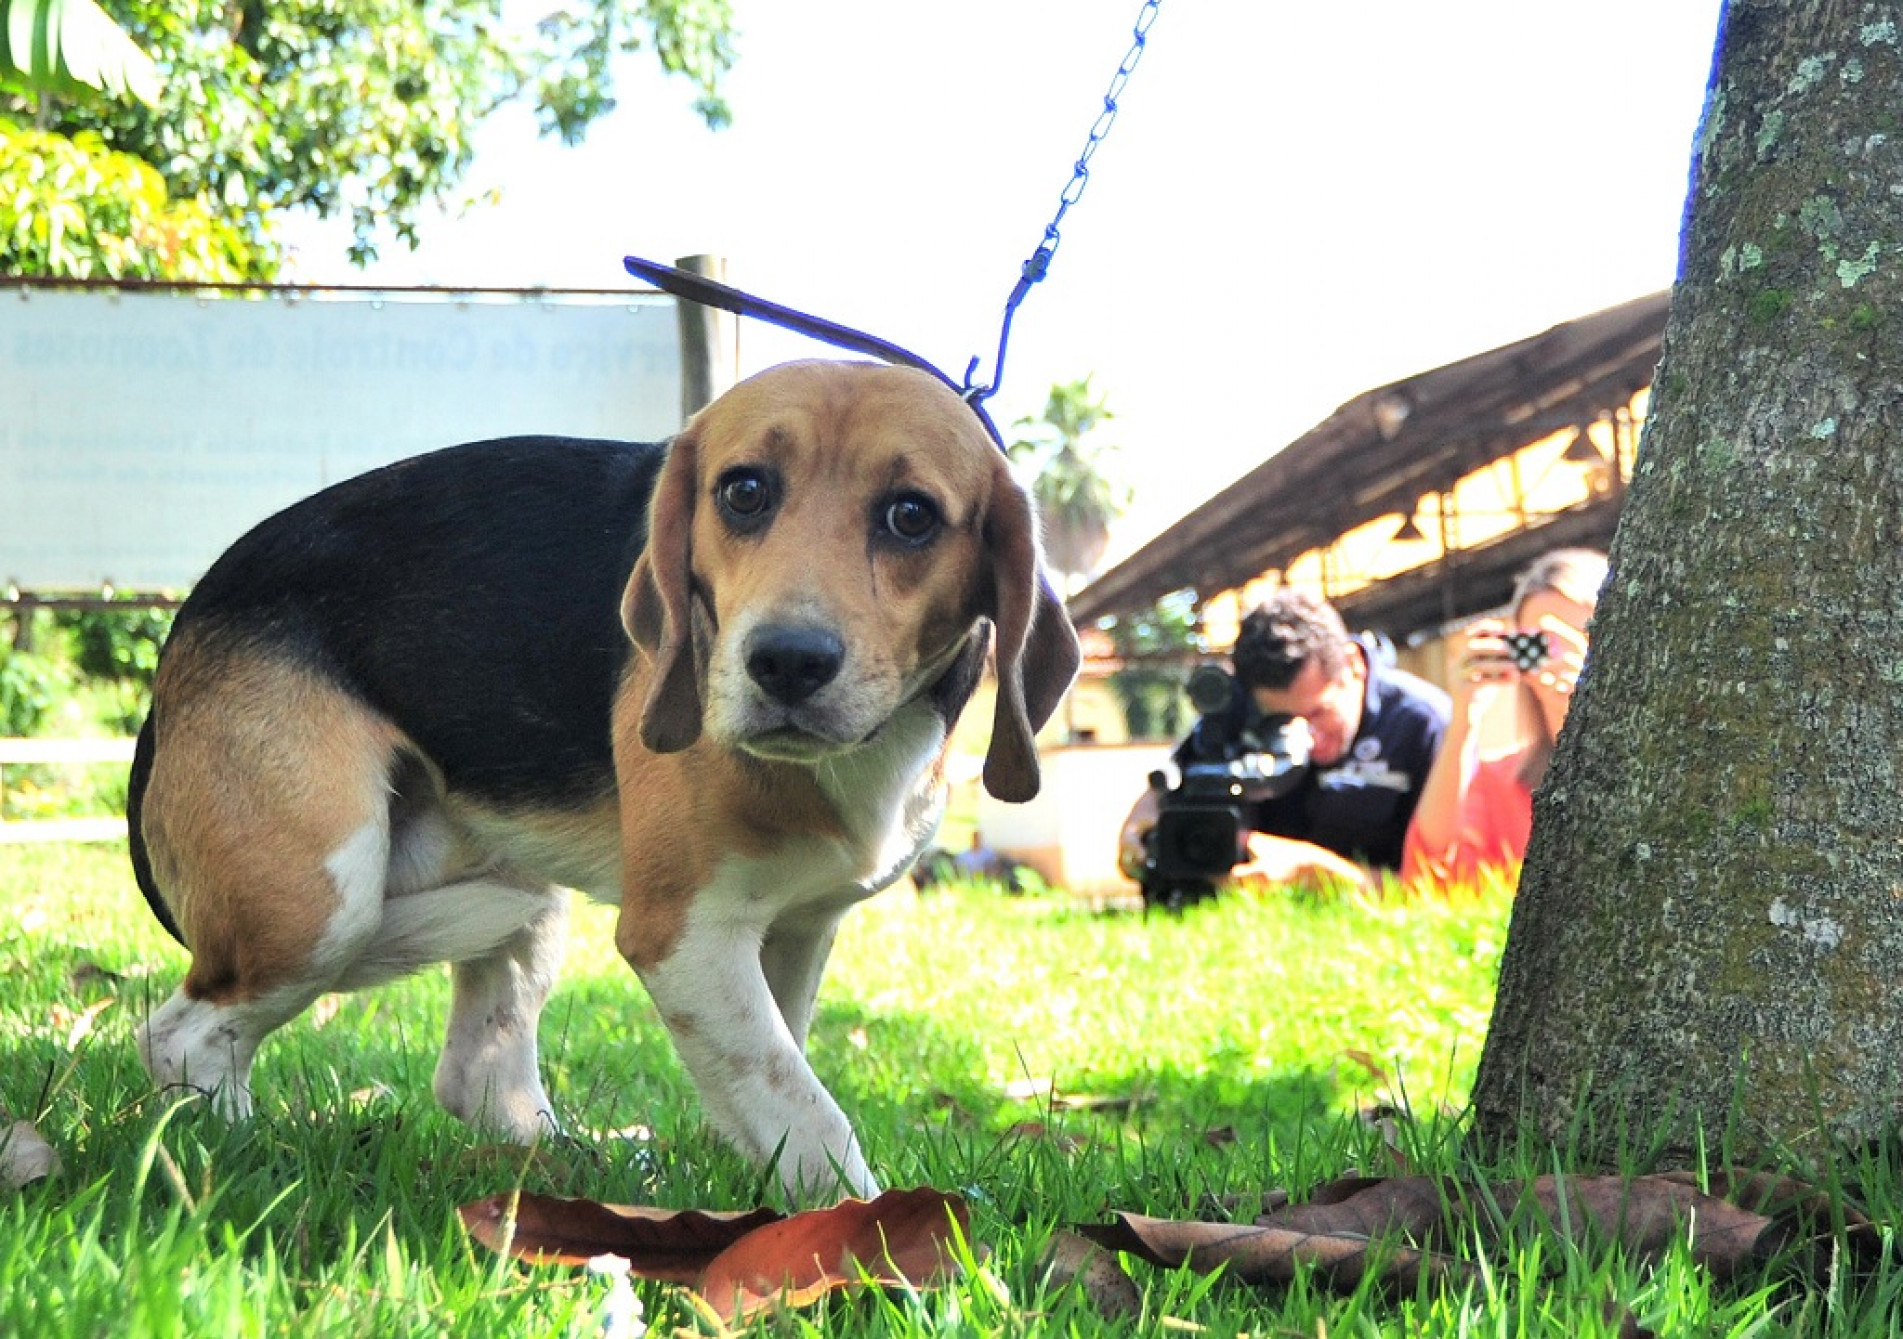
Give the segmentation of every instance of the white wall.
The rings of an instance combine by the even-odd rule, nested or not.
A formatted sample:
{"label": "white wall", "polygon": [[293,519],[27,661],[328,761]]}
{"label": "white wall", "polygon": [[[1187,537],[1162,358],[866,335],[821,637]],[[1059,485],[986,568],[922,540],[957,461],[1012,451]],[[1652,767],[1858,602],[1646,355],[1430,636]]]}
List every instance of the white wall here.
{"label": "white wall", "polygon": [[415,292],[203,296],[184,292],[45,289],[0,288],[0,590],[177,590],[189,585],[229,543],[256,521],[323,486],[393,460],[464,441],[523,432],[658,440],[679,429],[679,340],[673,300],[655,295],[450,295]]}
{"label": "white wall", "polygon": [[1098,896],[1135,893],[1137,887],[1121,875],[1116,866],[1118,834],[1129,810],[1146,787],[1149,773],[1167,762],[1172,743],[1086,745],[1039,748],[1042,783],[1038,797],[1023,805],[1006,804],[982,793],[976,823],[987,847],[1031,865],[1048,881],[1080,894]]}

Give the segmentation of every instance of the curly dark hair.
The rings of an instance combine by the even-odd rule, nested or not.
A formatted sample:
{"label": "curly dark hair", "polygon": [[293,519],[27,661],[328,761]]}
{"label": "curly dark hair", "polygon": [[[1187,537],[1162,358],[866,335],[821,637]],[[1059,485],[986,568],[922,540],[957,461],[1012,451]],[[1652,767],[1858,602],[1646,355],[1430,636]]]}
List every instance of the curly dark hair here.
{"label": "curly dark hair", "polygon": [[1333,678],[1346,663],[1352,641],[1340,615],[1330,604],[1304,591],[1286,588],[1277,591],[1243,616],[1231,658],[1237,678],[1245,688],[1285,689],[1312,659],[1320,663],[1324,675]]}

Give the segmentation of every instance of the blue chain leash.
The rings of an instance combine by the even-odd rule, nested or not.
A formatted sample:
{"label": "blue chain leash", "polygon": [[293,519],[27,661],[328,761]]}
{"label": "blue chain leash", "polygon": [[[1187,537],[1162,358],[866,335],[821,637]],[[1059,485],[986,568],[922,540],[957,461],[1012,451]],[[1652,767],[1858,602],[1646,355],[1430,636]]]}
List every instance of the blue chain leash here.
{"label": "blue chain leash", "polygon": [[679,298],[767,322],[839,347],[926,372],[954,391],[972,408],[995,443],[1003,450],[1004,439],[983,404],[1001,385],[1013,316],[1032,287],[1044,279],[1061,241],[1059,228],[1068,210],[1079,201],[1088,182],[1090,160],[1110,131],[1119,111],[1119,98],[1145,50],[1148,34],[1163,0],[1144,0],[1133,30],[1133,42],[1111,80],[1103,100],[1103,109],[1093,124],[1041,243],[1025,262],[1004,309],[992,380],[983,386],[974,382],[980,359],[972,357],[962,386],[925,358],[869,334],[755,296],[688,271],[637,257],[624,257],[624,266],[630,273]]}
{"label": "blue chain leash", "polygon": [[1013,316],[1032,287],[1044,279],[1061,243],[1060,226],[1068,210],[1080,200],[1088,183],[1090,160],[1109,133],[1119,112],[1119,98],[1145,52],[1149,32],[1162,0],[1145,0],[1134,26],[1132,43],[1112,78],[1103,99],[1103,110],[1092,125],[1074,168],[1072,178],[1061,193],[1054,216],[1044,229],[1042,242],[1022,265],[1020,276],[1005,304],[992,380],[981,387],[975,381],[980,359],[974,355],[967,367],[962,394],[976,409],[1001,386]]}

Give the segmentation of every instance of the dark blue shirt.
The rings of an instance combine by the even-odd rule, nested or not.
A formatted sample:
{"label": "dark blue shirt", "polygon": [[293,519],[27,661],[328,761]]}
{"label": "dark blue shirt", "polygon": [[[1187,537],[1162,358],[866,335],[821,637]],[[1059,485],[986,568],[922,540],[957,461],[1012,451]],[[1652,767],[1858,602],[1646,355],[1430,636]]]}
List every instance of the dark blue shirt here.
{"label": "dark blue shirt", "polygon": [[[1405,834],[1451,715],[1451,700],[1443,690],[1390,664],[1382,647],[1371,637],[1358,638],[1369,668],[1361,725],[1345,756],[1327,767],[1311,767],[1303,781],[1287,795],[1248,806],[1247,820],[1254,831],[1308,841],[1376,868],[1399,869]],[[1193,759],[1222,757],[1226,742],[1238,737],[1255,708],[1247,693],[1239,690],[1227,714],[1203,718],[1173,756],[1179,765]]]}

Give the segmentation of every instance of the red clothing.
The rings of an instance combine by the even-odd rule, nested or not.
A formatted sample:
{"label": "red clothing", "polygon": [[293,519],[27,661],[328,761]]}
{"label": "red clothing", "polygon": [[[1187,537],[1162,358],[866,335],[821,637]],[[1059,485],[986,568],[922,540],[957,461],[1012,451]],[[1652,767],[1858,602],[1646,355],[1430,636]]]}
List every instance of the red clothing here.
{"label": "red clothing", "polygon": [[1440,852],[1428,852],[1422,841],[1417,820],[1409,825],[1403,849],[1402,878],[1405,883],[1423,880],[1445,884],[1473,884],[1483,868],[1509,868],[1524,859],[1532,820],[1532,795],[1518,775],[1525,754],[1517,751],[1478,762],[1470,775],[1456,819],[1456,830],[1451,846]]}

